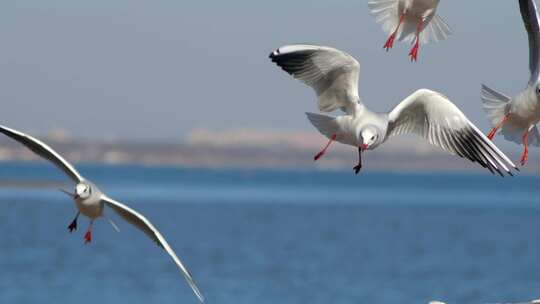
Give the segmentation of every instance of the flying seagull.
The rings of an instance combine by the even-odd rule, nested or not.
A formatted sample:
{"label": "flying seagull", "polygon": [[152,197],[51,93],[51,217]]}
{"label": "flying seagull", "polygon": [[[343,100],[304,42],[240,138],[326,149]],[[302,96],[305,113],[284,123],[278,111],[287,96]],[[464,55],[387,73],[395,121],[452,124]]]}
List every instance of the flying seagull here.
{"label": "flying seagull", "polygon": [[309,120],[319,131],[329,139],[328,144],[315,156],[315,160],[319,159],[326,151],[333,141],[357,147],[359,154],[359,163],[353,168],[357,174],[362,167],[362,151],[373,150],[394,136],[402,134],[415,134],[421,136],[432,144],[448,152],[478,163],[493,173],[512,175],[511,168],[517,168],[491,141],[484,136],[450,100],[441,94],[427,89],[418,90],[406,98],[388,113],[377,113],[370,111],[360,98],[358,92],[358,83],[360,72],[360,64],[350,55],[334,48],[312,45],[290,45],[279,48],[270,54],[271,60],[292,76],[310,86],[317,92],[319,111],[328,112],[340,109],[347,114],[336,117],[312,113],[306,113]]}
{"label": "flying seagull", "polygon": [[[68,227],[70,232],[77,229],[77,220],[80,214],[82,214],[90,218],[90,224],[84,238],[86,244],[92,241],[92,227],[95,220],[104,216],[104,206],[109,207],[125,220],[135,226],[147,235],[169,254],[176,264],[192,289],[201,302],[204,303],[204,297],[199,289],[190,273],[183,264],[160,232],[141,214],[127,206],[119,202],[112,199],[100,191],[98,187],[88,180],[83,177],[71,164],[50,147],[36,138],[10,128],[4,126],[0,126],[0,132],[17,141],[24,145],[42,158],[47,159],[67,174],[76,184],[74,193],[64,190],[60,190],[72,197],[78,209],[76,216]],[[109,219],[114,228],[118,231],[116,225]]]}
{"label": "flying seagull", "polygon": [[397,36],[398,41],[403,41],[414,44],[409,54],[411,61],[416,61],[418,54],[420,44],[425,44],[429,42],[435,42],[445,40],[451,33],[450,28],[440,16],[435,13],[440,0],[372,0],[368,2],[371,13],[376,19],[376,21],[382,23],[383,30],[390,35],[383,47],[387,51],[392,47]]}
{"label": "flying seagull", "polygon": [[513,98],[507,96],[482,84],[482,95],[483,107],[493,127],[488,136],[491,140],[499,131],[508,140],[519,144],[523,144],[524,148],[520,161],[522,166],[526,165],[528,158],[528,145],[540,146],[540,135],[536,125],[540,120],[540,73],[539,69],[540,51],[540,33],[539,18],[536,5],[534,0],[519,0],[519,4],[522,17],[528,35],[529,45],[529,62],[530,76],[528,84],[525,89]]}

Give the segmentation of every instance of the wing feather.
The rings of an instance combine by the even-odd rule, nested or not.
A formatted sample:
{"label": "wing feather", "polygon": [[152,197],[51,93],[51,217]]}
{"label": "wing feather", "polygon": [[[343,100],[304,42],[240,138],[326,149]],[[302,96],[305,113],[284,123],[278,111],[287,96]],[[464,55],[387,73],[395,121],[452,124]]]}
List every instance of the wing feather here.
{"label": "wing feather", "polygon": [[421,89],[412,94],[395,107],[388,115],[389,123],[386,136],[387,138],[401,134],[411,133],[421,136],[434,145],[448,152],[477,163],[491,172],[503,175],[502,170],[512,176],[511,167],[518,170],[508,157],[502,152],[474,126],[460,110],[447,98],[439,93],[425,89]]}
{"label": "wing feather", "polygon": [[4,126],[0,126],[0,132],[24,145],[39,156],[51,162],[56,166],[67,174],[74,182],[78,183],[84,179],[77,170],[66,160],[62,157],[54,150],[50,147],[41,141],[31,136],[26,134]]}
{"label": "wing feather", "polygon": [[284,70],[295,78],[312,87],[315,91],[318,97],[318,102],[319,110],[325,112],[330,112],[340,108],[348,114],[353,114],[359,104],[360,100],[358,93],[358,85],[360,70],[360,64],[350,55],[342,51],[329,47],[310,45],[288,45],[280,48],[270,54],[269,58]]}
{"label": "wing feather", "polygon": [[540,31],[539,18],[536,4],[534,0],[519,0],[520,12],[528,35],[529,47],[529,65],[531,76],[530,83],[532,84],[539,80],[540,73],[539,69],[540,51]]}
{"label": "wing feather", "polygon": [[178,267],[192,289],[201,302],[204,302],[204,297],[194,280],[191,274],[183,264],[160,232],[142,215],[129,207],[106,196],[102,196],[102,201],[124,219],[142,231],[153,240],[169,254]]}

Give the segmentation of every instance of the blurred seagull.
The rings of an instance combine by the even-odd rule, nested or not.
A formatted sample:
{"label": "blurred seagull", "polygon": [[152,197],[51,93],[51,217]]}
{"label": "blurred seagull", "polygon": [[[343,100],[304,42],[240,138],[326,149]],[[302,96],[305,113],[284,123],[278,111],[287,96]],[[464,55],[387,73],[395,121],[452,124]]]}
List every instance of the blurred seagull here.
{"label": "blurred seagull", "polygon": [[536,126],[540,119],[540,73],[539,69],[540,51],[540,41],[539,18],[536,5],[534,0],[519,0],[520,9],[525,28],[528,34],[529,46],[529,60],[530,78],[527,87],[515,97],[511,98],[482,84],[482,93],[483,107],[493,127],[488,136],[491,140],[495,136],[500,129],[505,139],[525,146],[520,160],[522,166],[526,165],[528,158],[528,145],[540,146],[540,135]]}
{"label": "blurred seagull", "polygon": [[[77,219],[81,213],[90,218],[90,224],[84,238],[86,244],[92,241],[92,227],[95,220],[104,216],[104,206],[108,206],[124,219],[145,233],[161,247],[167,251],[178,267],[192,289],[201,302],[204,302],[204,298],[191,275],[185,267],[162,235],[144,216],[127,206],[110,198],[100,191],[98,187],[91,182],[85,179],[72,165],[46,144],[24,133],[2,126],[0,126],[0,132],[21,143],[41,157],[48,160],[66,173],[76,184],[74,193],[62,189],[60,190],[73,198],[78,209],[78,211],[74,219],[68,227],[70,232],[77,229]],[[108,220],[118,232],[117,226],[109,219]]]}
{"label": "blurred seagull", "polygon": [[313,45],[290,45],[279,48],[270,54],[271,60],[295,78],[312,87],[317,93],[319,110],[325,113],[340,109],[347,114],[335,117],[312,113],[306,113],[309,120],[319,131],[329,139],[328,143],[315,157],[316,161],[324,154],[333,141],[357,147],[359,152],[359,163],[353,168],[358,175],[362,165],[362,151],[374,149],[393,136],[403,134],[416,134],[446,151],[478,163],[493,173],[498,172],[502,177],[504,171],[511,175],[510,167],[516,168],[514,164],[488,139],[483,135],[451,101],[439,93],[425,89],[418,90],[405,99],[388,113],[376,113],[369,110],[360,99],[358,92],[360,65],[351,55],[333,48]]}
{"label": "blurred seagull", "polygon": [[440,16],[435,13],[440,0],[372,0],[368,2],[371,13],[382,26],[385,32],[389,33],[390,35],[383,47],[388,51],[393,45],[394,41],[397,37],[399,41],[403,41],[414,44],[409,54],[412,62],[417,60],[420,43],[425,44],[432,41],[435,42],[445,40],[451,33],[450,28]]}

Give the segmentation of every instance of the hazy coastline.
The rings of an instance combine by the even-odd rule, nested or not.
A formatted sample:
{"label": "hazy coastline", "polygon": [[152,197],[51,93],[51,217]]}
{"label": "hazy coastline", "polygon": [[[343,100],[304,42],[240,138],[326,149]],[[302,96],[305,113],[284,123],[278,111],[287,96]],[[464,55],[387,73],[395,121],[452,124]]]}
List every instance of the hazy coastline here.
{"label": "hazy coastline", "polygon": [[[338,144],[332,146],[327,154],[321,160],[314,162],[313,157],[326,142],[325,138],[314,132],[284,132],[246,129],[221,131],[203,130],[194,130],[184,139],[171,142],[152,142],[109,139],[103,140],[78,139],[65,132],[57,131],[37,136],[74,163],[92,163],[113,165],[132,164],[150,166],[169,166],[216,168],[269,168],[346,170],[354,166],[358,157],[355,148]],[[414,137],[400,137],[391,140],[375,152],[369,151],[363,155],[365,170],[384,171],[478,171],[480,166],[447,154]],[[39,157],[23,146],[7,138],[0,138],[0,161],[39,161]],[[540,167],[540,162],[533,151],[527,168],[527,172],[536,172]],[[513,159],[517,159],[517,155],[507,154]]]}

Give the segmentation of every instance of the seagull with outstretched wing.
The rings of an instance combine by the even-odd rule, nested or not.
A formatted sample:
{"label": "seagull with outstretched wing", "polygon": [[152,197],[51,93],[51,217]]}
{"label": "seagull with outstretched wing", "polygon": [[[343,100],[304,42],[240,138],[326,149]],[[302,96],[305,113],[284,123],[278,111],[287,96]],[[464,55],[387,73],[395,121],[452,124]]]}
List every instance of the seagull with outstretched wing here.
{"label": "seagull with outstretched wing", "polygon": [[[104,206],[109,207],[125,220],[132,224],[147,235],[169,254],[200,301],[204,303],[204,298],[191,275],[162,235],[153,225],[148,219],[133,209],[119,202],[112,199],[106,195],[94,184],[86,179],[66,160],[50,147],[41,141],[31,136],[4,126],[0,126],[0,132],[24,145],[42,158],[47,159],[67,174],[76,185],[73,193],[66,190],[61,191],[72,197],[78,209],[76,216],[68,227],[70,233],[77,229],[77,221],[80,213],[90,218],[90,224],[84,238],[86,244],[92,241],[92,227],[95,220],[104,216]],[[117,226],[109,219],[114,228],[118,231]]]}
{"label": "seagull with outstretched wing", "polygon": [[315,157],[316,161],[324,154],[333,141],[357,147],[359,154],[359,163],[353,168],[357,174],[362,167],[362,151],[375,149],[392,137],[401,134],[415,134],[448,152],[478,163],[493,173],[512,175],[511,169],[517,169],[515,165],[446,97],[439,93],[426,89],[418,90],[406,98],[388,113],[376,113],[369,110],[360,99],[358,91],[358,83],[360,72],[360,64],[350,55],[334,48],[312,45],[290,45],[279,48],[270,54],[270,59],[285,71],[314,89],[318,97],[319,111],[328,112],[340,109],[347,114],[336,117],[312,113],[306,113],[311,123],[324,135],[329,139],[328,143]]}

